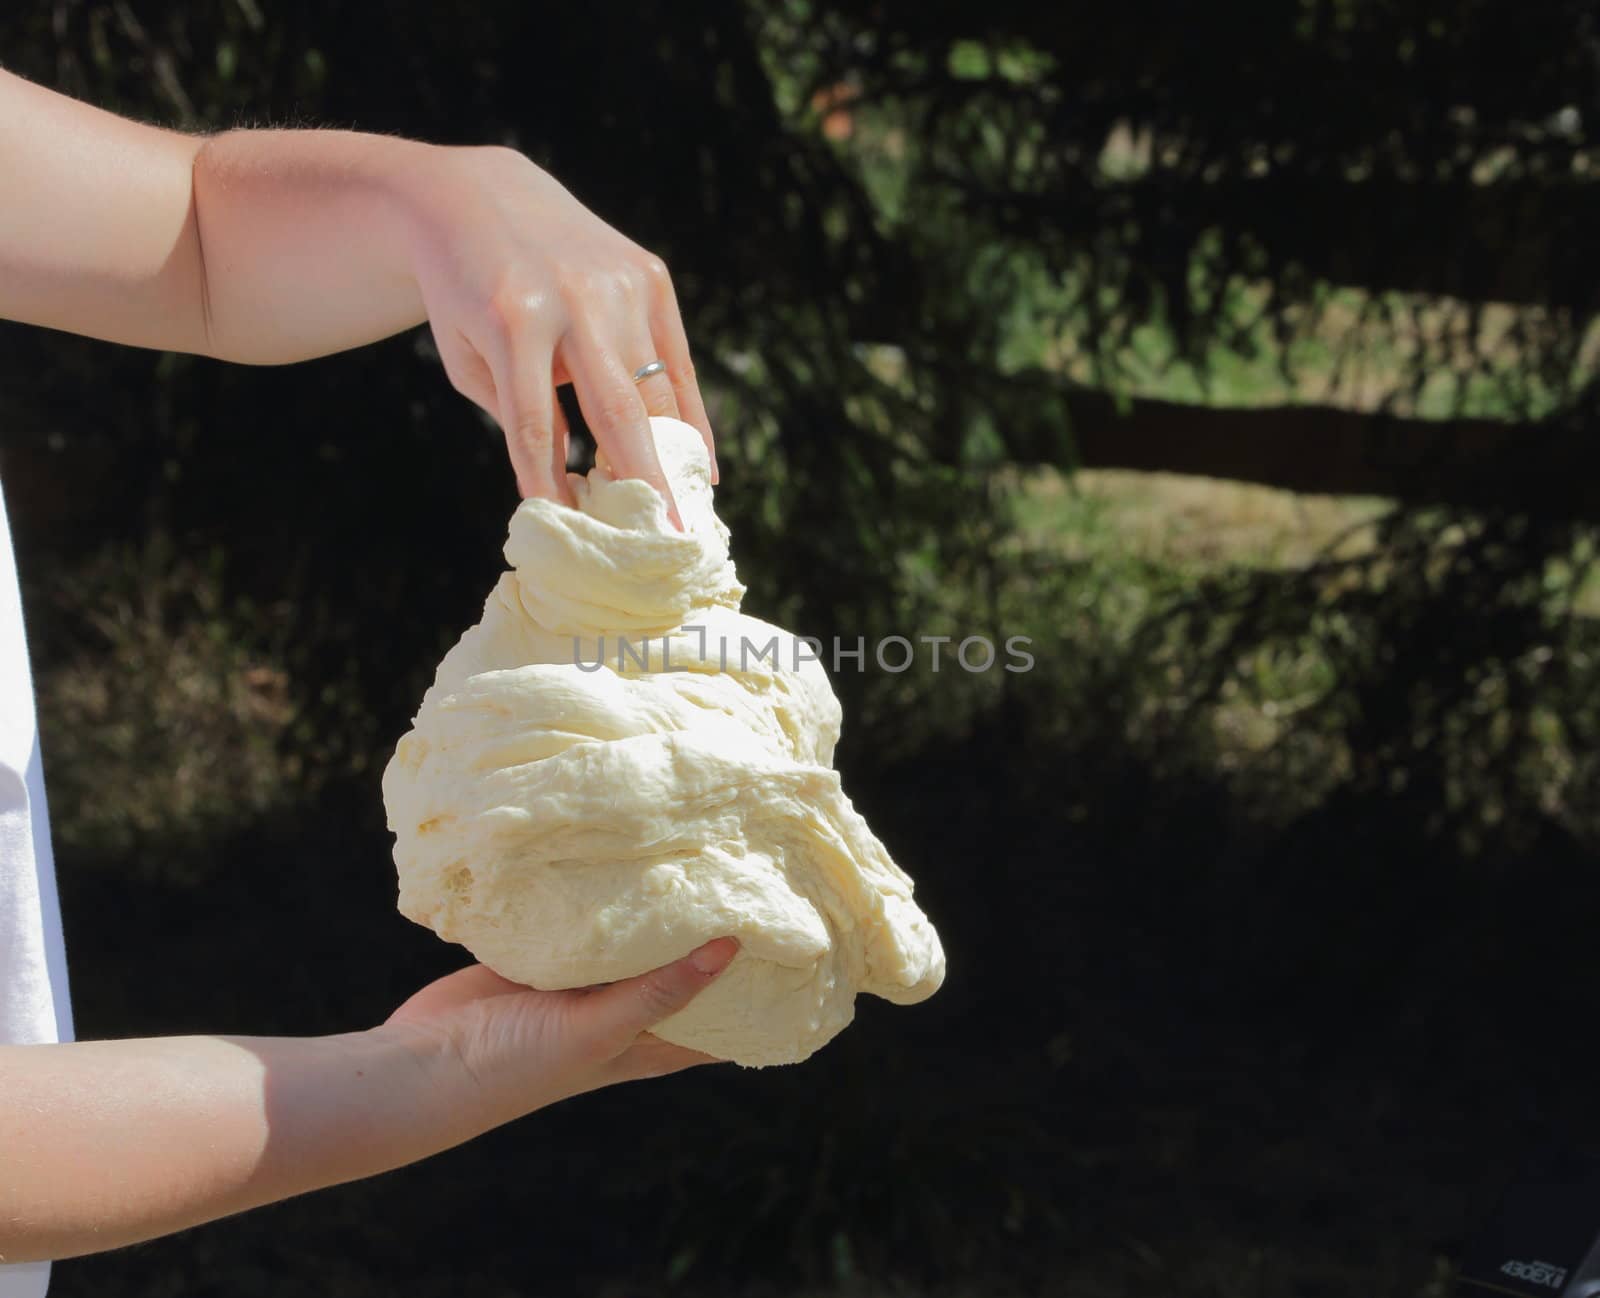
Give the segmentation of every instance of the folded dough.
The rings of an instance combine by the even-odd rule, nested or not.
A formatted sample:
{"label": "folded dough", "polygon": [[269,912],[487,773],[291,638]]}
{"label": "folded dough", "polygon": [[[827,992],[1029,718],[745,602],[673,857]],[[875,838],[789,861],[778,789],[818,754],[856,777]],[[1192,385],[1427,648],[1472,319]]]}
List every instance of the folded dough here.
{"label": "folded dough", "polygon": [[750,1066],[796,1062],[810,1055],[851,1022],[858,991],[906,1004],[931,996],[943,980],[944,956],[935,930],[914,902],[912,884],[850,805],[830,764],[842,714],[825,674],[804,641],[738,611],[743,590],[729,557],[727,529],[713,511],[708,457],[698,432],[677,420],[655,418],[651,428],[687,532],[673,530],[659,494],[642,481],[614,479],[603,458],[587,478],[571,476],[578,508],[528,499],[512,515],[503,573],[478,623],[447,654],[382,779],[400,883],[399,909],[511,980],[548,990],[618,980],[658,967],[721,935],[736,936],[742,949],[727,970],[685,1010],[653,1029],[667,1040]]}

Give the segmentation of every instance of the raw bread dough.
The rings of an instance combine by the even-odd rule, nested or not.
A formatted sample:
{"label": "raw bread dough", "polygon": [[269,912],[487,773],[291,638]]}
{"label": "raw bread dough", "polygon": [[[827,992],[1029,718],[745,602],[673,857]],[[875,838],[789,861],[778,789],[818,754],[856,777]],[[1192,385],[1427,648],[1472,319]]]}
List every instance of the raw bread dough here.
{"label": "raw bread dough", "polygon": [[464,947],[504,977],[542,989],[568,988],[621,979],[656,968],[721,935],[736,936],[742,949],[727,970],[686,1009],[653,1029],[659,1037],[746,1065],[786,1064],[806,1058],[849,1024],[861,990],[901,1004],[921,1001],[942,983],[945,961],[937,933],[912,899],[912,884],[846,799],[831,762],[842,713],[824,672],[803,640],[739,612],[743,590],[729,557],[727,529],[713,511],[708,457],[698,432],[680,421],[655,417],[651,428],[687,532],[673,530],[659,494],[640,480],[614,480],[603,459],[589,477],[570,476],[578,508],[528,499],[514,513],[504,554],[511,565],[487,600],[482,620],[447,654],[382,779],[405,915]]}

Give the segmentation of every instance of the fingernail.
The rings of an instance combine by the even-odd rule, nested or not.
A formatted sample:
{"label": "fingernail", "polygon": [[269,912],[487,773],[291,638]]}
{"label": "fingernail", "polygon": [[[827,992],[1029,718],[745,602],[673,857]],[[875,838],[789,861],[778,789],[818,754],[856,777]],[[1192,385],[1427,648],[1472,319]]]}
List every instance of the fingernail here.
{"label": "fingernail", "polygon": [[732,960],[739,950],[739,944],[733,938],[720,938],[707,943],[690,954],[689,961],[696,970],[705,975],[713,975],[721,972]]}

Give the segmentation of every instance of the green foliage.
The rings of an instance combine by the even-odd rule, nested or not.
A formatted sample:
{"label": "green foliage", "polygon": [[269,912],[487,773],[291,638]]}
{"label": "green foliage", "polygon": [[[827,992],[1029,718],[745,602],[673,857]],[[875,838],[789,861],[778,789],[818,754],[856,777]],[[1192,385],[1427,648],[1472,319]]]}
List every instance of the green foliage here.
{"label": "green foliage", "polygon": [[[1358,557],[1323,559],[1288,573],[1235,573],[1197,584],[1161,623],[1175,661],[1201,666],[1177,693],[1181,717],[1230,697],[1261,697],[1261,665],[1310,659],[1318,665],[1294,704],[1294,720],[1268,754],[1311,750],[1349,792],[1391,797],[1431,833],[1445,835],[1469,855],[1514,855],[1538,840],[1548,825],[1593,844],[1600,730],[1600,623],[1580,606],[1594,565],[1591,529],[1567,523],[1538,523],[1519,515],[1433,516],[1399,511],[1382,522],[1374,549]],[[1277,770],[1276,800],[1293,805],[1329,782],[1288,760]]]}

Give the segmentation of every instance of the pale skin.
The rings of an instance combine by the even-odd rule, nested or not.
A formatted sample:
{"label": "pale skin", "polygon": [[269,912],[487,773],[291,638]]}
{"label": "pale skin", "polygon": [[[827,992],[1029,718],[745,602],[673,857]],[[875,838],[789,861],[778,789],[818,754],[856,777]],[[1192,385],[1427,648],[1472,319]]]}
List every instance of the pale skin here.
{"label": "pale skin", "polygon": [[[648,434],[648,415],[677,415],[712,439],[669,277],[660,261],[602,222],[529,160],[505,148],[449,148],[343,131],[240,131],[196,138],[130,122],[0,73],[0,317],[132,345],[184,351],[245,364],[282,364],[352,348],[428,322],[452,384],[500,423],[522,495],[568,500],[566,431],[554,390],[570,381],[597,442],[619,474],[650,480],[677,515]],[[655,971],[599,988],[536,992],[474,965],[424,987],[380,1026],[317,1039],[201,1036],[0,1047],[0,1261],[64,1258],[140,1241],[269,1202],[389,1170],[445,1149],[569,1095],[716,1061],[653,1036],[649,1029],[682,1008],[734,958],[737,943],[722,937]],[[659,357],[667,373],[635,383],[634,371]]]}

